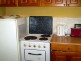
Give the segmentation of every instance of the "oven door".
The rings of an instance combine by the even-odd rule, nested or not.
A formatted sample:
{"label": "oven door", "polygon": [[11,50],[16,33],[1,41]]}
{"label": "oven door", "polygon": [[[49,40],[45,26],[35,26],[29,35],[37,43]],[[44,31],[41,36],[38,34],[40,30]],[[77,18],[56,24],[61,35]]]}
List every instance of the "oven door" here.
{"label": "oven door", "polygon": [[25,49],[24,53],[25,52],[24,54],[26,55],[24,55],[25,59],[25,61],[46,61],[46,52],[43,50],[33,50]]}

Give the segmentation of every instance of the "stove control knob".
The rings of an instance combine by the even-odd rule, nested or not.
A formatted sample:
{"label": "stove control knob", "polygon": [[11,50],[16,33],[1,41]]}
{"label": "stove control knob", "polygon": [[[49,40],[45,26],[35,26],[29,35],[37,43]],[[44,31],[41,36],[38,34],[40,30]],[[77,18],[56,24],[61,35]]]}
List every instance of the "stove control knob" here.
{"label": "stove control knob", "polygon": [[46,46],[42,46],[45,48],[46,48]]}
{"label": "stove control knob", "polygon": [[28,45],[24,44],[24,48],[25,47]]}
{"label": "stove control knob", "polygon": [[31,45],[28,46],[31,47]]}
{"label": "stove control knob", "polygon": [[39,48],[41,48],[40,44],[38,47]]}
{"label": "stove control knob", "polygon": [[34,49],[36,46],[37,45],[33,45]]}

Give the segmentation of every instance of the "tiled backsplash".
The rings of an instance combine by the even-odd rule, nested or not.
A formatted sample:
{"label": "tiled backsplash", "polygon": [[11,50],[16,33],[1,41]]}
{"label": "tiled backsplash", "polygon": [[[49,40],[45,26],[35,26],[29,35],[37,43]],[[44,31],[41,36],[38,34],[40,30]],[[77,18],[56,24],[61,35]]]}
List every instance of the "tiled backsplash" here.
{"label": "tiled backsplash", "polygon": [[[53,17],[53,34],[56,34],[57,32],[57,25],[62,24],[60,25],[66,26],[63,31],[65,31],[70,34],[71,28],[75,27],[74,26],[74,24],[81,24],[81,18],[74,18],[62,17],[64,18],[58,17]],[[29,33],[29,24],[28,26],[29,20],[28,22],[29,18],[27,18],[27,31],[28,29],[27,34]]]}
{"label": "tiled backsplash", "polygon": [[70,33],[71,28],[75,27],[74,26],[74,24],[81,24],[81,18],[69,18],[65,17],[63,18],[53,17],[53,31],[54,35],[57,31],[56,29],[58,28],[56,28],[58,24],[62,24],[67,26],[67,32]]}

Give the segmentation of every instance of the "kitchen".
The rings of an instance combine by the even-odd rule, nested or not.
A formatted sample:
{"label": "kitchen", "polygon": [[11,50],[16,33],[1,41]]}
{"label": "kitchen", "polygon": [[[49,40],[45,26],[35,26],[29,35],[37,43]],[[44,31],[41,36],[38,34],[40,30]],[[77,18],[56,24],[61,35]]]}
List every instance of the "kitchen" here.
{"label": "kitchen", "polygon": [[[67,23],[67,22],[72,24],[69,26],[69,23],[68,25],[69,27],[73,27],[72,23],[73,24],[76,22],[80,23],[81,14],[80,10],[81,12],[81,7],[0,7],[0,14],[3,15],[20,15],[22,17],[35,16],[49,16],[47,15],[52,16],[53,16],[54,20],[55,18],[54,22],[55,20],[54,25],[56,25],[57,22],[58,24],[59,20],[61,24],[63,20],[64,23]],[[57,32],[56,31],[55,26],[54,28],[53,27],[54,31],[53,33]],[[79,40],[78,42],[80,43]],[[74,23],[73,21],[74,19]],[[64,21],[65,21],[66,22],[64,22]],[[62,61],[63,61],[63,60],[62,59]]]}

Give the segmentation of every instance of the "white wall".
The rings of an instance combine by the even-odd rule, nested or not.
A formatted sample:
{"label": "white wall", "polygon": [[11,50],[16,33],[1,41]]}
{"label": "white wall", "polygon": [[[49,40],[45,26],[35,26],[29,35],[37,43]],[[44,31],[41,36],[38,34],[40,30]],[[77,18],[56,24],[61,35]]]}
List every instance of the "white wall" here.
{"label": "white wall", "polygon": [[71,18],[65,17],[63,18],[53,17],[53,33],[56,33],[56,30],[57,24],[63,24],[67,26],[68,32],[69,34],[71,29],[72,28],[74,27],[74,24],[81,24],[81,18]]}

